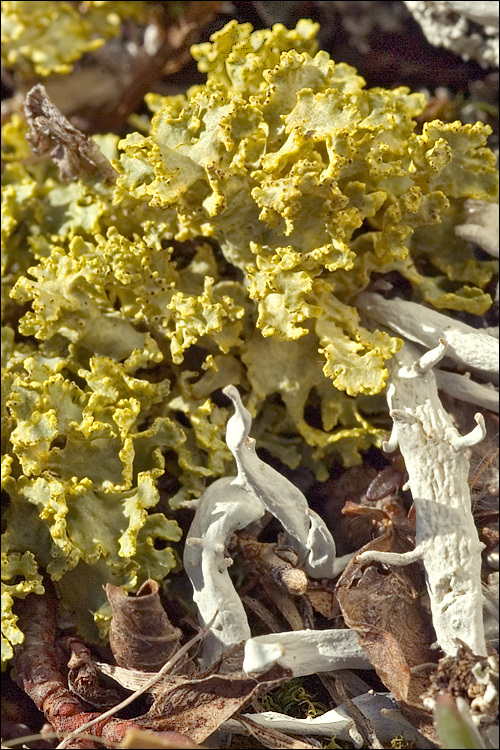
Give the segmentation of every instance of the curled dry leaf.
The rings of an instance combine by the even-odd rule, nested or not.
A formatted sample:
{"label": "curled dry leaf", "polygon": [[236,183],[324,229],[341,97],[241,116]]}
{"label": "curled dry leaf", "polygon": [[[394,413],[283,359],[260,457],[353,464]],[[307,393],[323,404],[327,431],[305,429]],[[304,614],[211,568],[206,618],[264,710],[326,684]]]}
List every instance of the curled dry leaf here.
{"label": "curled dry leaf", "polygon": [[27,139],[34,153],[51,159],[58,167],[60,180],[65,181],[76,179],[84,174],[97,175],[110,182],[115,182],[117,173],[94,141],[73,125],[53,103],[49,97],[43,85],[37,84],[27,93],[24,103],[24,109],[29,128]]}
{"label": "curled dry leaf", "polygon": [[[385,571],[377,568],[367,568],[354,557],[340,578],[337,587],[337,596],[347,625],[357,631],[359,638],[380,678],[397,699],[413,705],[421,705],[419,697],[425,688],[427,674],[420,672],[413,673],[413,668],[436,660],[436,652],[430,649],[435,637],[428,613],[420,601],[419,590],[424,587],[423,576],[410,568]],[[411,548],[410,540],[391,525],[385,533],[365,546],[362,550],[393,551],[404,552]]]}
{"label": "curled dry leaf", "polygon": [[141,587],[135,596],[129,596],[122,587],[106,584],[104,588],[113,612],[109,635],[111,649],[118,665],[126,668],[152,672],[157,671],[162,667],[177,649],[182,633],[178,628],[173,627],[160,601],[159,588],[157,581],[149,579]]}
{"label": "curled dry leaf", "polygon": [[70,636],[63,639],[61,645],[71,653],[68,663],[68,687],[71,693],[101,710],[108,708],[118,703],[121,697],[117,690],[100,685],[98,677],[98,671],[88,647],[78,637]]}

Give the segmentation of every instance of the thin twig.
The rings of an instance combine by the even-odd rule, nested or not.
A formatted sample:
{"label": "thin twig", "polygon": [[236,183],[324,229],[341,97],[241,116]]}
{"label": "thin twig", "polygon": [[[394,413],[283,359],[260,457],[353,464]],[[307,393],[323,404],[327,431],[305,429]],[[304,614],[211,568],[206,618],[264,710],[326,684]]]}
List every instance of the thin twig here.
{"label": "thin twig", "polygon": [[[20,745],[41,740],[46,741],[46,740],[55,739],[60,740],[62,733],[57,731],[49,732],[43,732],[24,736],[9,740],[4,740],[0,746],[0,749],[7,748],[14,748]],[[79,739],[89,740],[93,742],[104,744],[108,747],[119,748],[121,743],[115,742],[107,738],[101,737],[94,735],[84,733],[79,735]],[[69,732],[67,736],[69,738]]]}
{"label": "thin twig", "polygon": [[364,740],[365,746],[379,750],[383,750],[384,746],[379,740],[371,723],[367,718],[360,710],[349,696],[340,678],[334,677],[335,688],[342,702],[354,721],[357,728]]}

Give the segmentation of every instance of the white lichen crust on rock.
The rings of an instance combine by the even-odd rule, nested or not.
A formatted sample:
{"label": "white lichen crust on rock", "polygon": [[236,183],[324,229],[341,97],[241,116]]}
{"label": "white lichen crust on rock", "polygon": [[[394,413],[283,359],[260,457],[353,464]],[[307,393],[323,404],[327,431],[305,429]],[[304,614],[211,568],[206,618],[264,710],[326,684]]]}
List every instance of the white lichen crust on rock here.
{"label": "white lichen crust on rock", "polygon": [[393,422],[391,438],[384,446],[387,451],[394,451],[398,445],[405,461],[416,514],[416,546],[413,551],[402,554],[367,551],[359,556],[359,560],[380,562],[392,565],[402,565],[422,559],[425,569],[433,622],[438,644],[446,654],[456,655],[459,638],[477,655],[486,656],[486,646],[483,621],[483,599],[481,579],[481,553],[484,546],[479,540],[472,513],[468,482],[469,468],[467,449],[485,437],[485,423],[481,414],[476,414],[477,426],[467,435],[461,437],[439,399],[436,380],[432,368],[445,354],[446,345],[443,339],[436,348],[421,356],[413,345],[406,343],[391,362],[387,397]]}

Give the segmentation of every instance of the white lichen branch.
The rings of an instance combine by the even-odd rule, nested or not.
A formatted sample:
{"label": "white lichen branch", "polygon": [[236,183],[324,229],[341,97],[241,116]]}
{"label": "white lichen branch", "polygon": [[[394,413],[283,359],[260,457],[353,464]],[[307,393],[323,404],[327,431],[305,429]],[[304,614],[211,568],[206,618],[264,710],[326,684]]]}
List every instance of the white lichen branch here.
{"label": "white lichen branch", "polygon": [[499,369],[499,342],[497,338],[457,320],[417,303],[398,299],[384,299],[381,295],[373,293],[363,293],[357,297],[356,304],[366,315],[381,324],[388,327],[401,336],[427,348],[436,347],[440,339],[444,339],[447,344],[446,356],[469,369],[477,370],[493,379],[497,380]]}
{"label": "white lichen branch", "polygon": [[465,201],[464,207],[466,216],[464,223],[455,227],[455,234],[465,240],[478,245],[486,252],[492,256],[498,258],[499,254],[499,208],[497,204],[490,203],[480,200],[469,199]]}
{"label": "white lichen branch", "polygon": [[202,627],[218,613],[211,629],[205,637],[201,661],[202,668],[210,666],[234,645],[247,640],[251,634],[244,607],[234,587],[227,570],[233,561],[225,554],[226,546],[232,534],[261,518],[264,513],[264,507],[240,488],[232,485],[231,477],[217,480],[205,490],[201,498],[186,539],[183,561],[185,570],[193,587],[193,598],[198,610],[198,619]]}
{"label": "white lichen branch", "polygon": [[387,397],[393,424],[392,436],[383,448],[391,452],[399,445],[406,464],[416,513],[416,546],[413,551],[403,554],[368,551],[358,556],[360,561],[376,561],[393,565],[402,565],[422,559],[425,569],[433,622],[438,644],[446,654],[457,654],[457,638],[467,644],[476,655],[486,656],[486,646],[483,621],[483,598],[481,580],[481,552],[484,546],[479,540],[472,513],[468,482],[469,468],[467,449],[482,440],[486,433],[484,419],[481,414],[476,414],[477,425],[468,435],[460,436],[439,400],[435,375],[432,370],[447,350],[446,342],[442,339],[436,348],[420,357],[417,349],[407,342],[391,361]]}
{"label": "white lichen branch", "polygon": [[[277,712],[269,711],[243,715],[264,726],[289,734],[308,737],[327,736],[336,740],[353,743],[356,748],[363,747],[363,741],[346,706],[342,704],[322,715],[312,718],[299,719]],[[390,694],[371,691],[352,698],[353,702],[373,727],[376,735],[382,742],[390,744],[394,737],[403,733],[406,739],[420,748],[429,748],[433,745],[421,735],[400,712],[395,701]],[[243,731],[238,725],[238,718],[232,718],[223,724],[221,730],[240,735]]]}
{"label": "white lichen branch", "polygon": [[223,389],[224,394],[230,398],[235,408],[235,413],[228,421],[226,437],[227,445],[235,457],[238,473],[232,484],[245,490],[249,496],[257,500],[280,521],[288,536],[290,544],[295,548],[307,573],[314,578],[331,578],[334,574],[335,550],[334,540],[324,521],[308,507],[307,500],[301,491],[281,474],[259,458],[256,453],[255,442],[249,435],[251,424],[251,415],[242,403],[238,390],[233,386],[228,386]]}
{"label": "white lichen branch", "polygon": [[[250,640],[251,635],[245,611],[227,571],[232,561],[226,554],[226,547],[233,533],[260,519],[267,510],[280,521],[298,555],[299,563],[310,576],[318,578],[332,578],[335,574],[335,547],[332,535],[321,518],[309,508],[305,496],[281,474],[259,459],[255,450],[255,441],[249,437],[251,417],[234,386],[229,386],[223,391],[234,403],[235,412],[228,422],[226,437],[227,443],[235,458],[238,472],[237,476],[216,480],[202,495],[197,504],[195,516],[187,536],[184,555],[184,567],[192,583],[200,624],[205,624],[218,611],[214,624],[204,641],[201,665],[204,669],[213,664],[234,646]],[[283,635],[286,646],[281,643],[260,650],[255,644],[255,659],[247,658],[247,665],[254,670],[280,662],[286,650],[289,660],[294,652],[302,650],[296,643],[302,639],[307,663],[299,668],[307,670],[313,664],[323,664],[323,670],[335,669],[335,643],[340,650],[338,662],[353,668],[369,668],[369,663],[358,643],[355,634],[345,631],[322,631],[321,643],[315,643],[309,634]]]}
{"label": "white lichen branch", "polygon": [[349,629],[331,629],[327,630],[305,630],[274,633],[253,637],[246,642],[244,651],[243,672],[257,674],[267,670],[276,663],[292,671],[294,677],[306,676],[322,672],[328,672],[341,669],[373,669],[368,656],[359,643],[357,632]]}
{"label": "white lichen branch", "polygon": [[444,370],[436,369],[435,373],[437,381],[438,389],[459,400],[476,405],[493,412],[499,413],[499,393],[497,388],[490,384],[481,384],[472,380],[469,373],[461,374]]}

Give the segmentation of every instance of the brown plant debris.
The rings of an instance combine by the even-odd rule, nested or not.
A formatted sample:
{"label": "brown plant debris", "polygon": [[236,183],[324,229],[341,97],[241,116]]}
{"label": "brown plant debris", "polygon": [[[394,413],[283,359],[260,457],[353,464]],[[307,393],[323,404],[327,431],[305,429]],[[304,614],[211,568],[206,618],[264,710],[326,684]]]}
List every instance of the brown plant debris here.
{"label": "brown plant debris", "polygon": [[251,735],[267,748],[280,748],[292,750],[313,750],[316,746],[302,740],[291,737],[279,731],[258,724],[247,716],[236,716],[237,719],[244,729],[246,734]]}
{"label": "brown plant debris", "polygon": [[89,57],[93,61],[100,61],[100,75],[104,70],[115,85],[110,99],[101,106],[81,107],[73,114],[87,132],[117,131],[121,130],[128,116],[142,104],[145,94],[155,89],[157,83],[162,88],[162,79],[177,72],[191,61],[190,46],[200,39],[202,29],[213,20],[221,9],[222,1],[206,2],[191,1],[179,4],[181,11],[175,21],[169,11],[170,3],[150,3],[147,32],[143,36],[142,44],[136,45],[141,33],[134,34],[135,52],[131,60],[126,41],[120,48],[116,60],[116,46],[105,46]]}
{"label": "brown plant debris", "polygon": [[[384,747],[378,738],[371,722],[364,715],[356,705],[349,695],[343,683],[342,677],[334,675],[332,675],[333,689],[333,693],[336,694],[337,702],[344,705],[355,722],[356,729],[361,736],[364,746],[379,750]],[[330,693],[332,693],[332,685],[329,686]]]}
{"label": "brown plant debris", "polygon": [[170,676],[166,677],[155,688],[155,698],[150,711],[139,719],[142,725],[150,729],[178,731],[187,735],[197,742],[202,742],[208,737],[247,703],[261,694],[275,688],[292,678],[291,671],[276,665],[263,675],[256,679],[243,673],[215,674],[192,679]]}
{"label": "brown plant debris", "polygon": [[27,139],[34,153],[43,157],[50,158],[58,166],[60,179],[64,181],[74,180],[83,174],[97,174],[111,183],[116,180],[117,173],[103,154],[95,142],[72,124],[52,102],[43,85],[37,84],[27,93],[24,103],[24,110],[29,128]]}
{"label": "brown plant debris", "polygon": [[[385,570],[382,566],[365,567],[353,558],[337,583],[337,595],[347,626],[357,631],[361,643],[368,653],[371,661],[380,678],[396,699],[412,705],[421,706],[420,696],[425,688],[427,675],[412,671],[414,667],[437,660],[436,653],[430,648],[435,639],[429,613],[423,607],[419,593],[424,587],[423,576],[415,565],[402,569]],[[412,543],[407,535],[390,525],[385,533],[365,546],[363,552],[368,549],[387,552],[405,552],[412,548]]]}
{"label": "brown plant debris", "polygon": [[95,665],[89,648],[77,636],[67,636],[57,644],[71,654],[67,664],[68,670],[67,681],[70,692],[86,702],[101,710],[109,708],[119,702],[121,695],[116,689],[103,687],[99,682],[98,670]]}
{"label": "brown plant debris", "polygon": [[312,580],[298,565],[298,557],[296,552],[282,541],[275,543],[262,543],[248,533],[240,532],[233,537],[230,554],[240,554],[251,576],[251,585],[254,590],[251,596],[239,592],[243,602],[268,628],[272,632],[278,632],[282,629],[273,613],[262,603],[261,598],[267,599],[270,606],[274,606],[295,631],[307,627],[314,628],[314,611],[329,619],[339,616],[340,612],[332,582]]}
{"label": "brown plant debris", "polygon": [[[99,718],[100,714],[86,712],[80,700],[71,693],[61,671],[56,646],[56,621],[57,603],[51,583],[44,581],[46,593],[42,596],[30,593],[24,600],[16,601],[16,612],[24,633],[24,641],[16,650],[13,662],[15,677],[18,683],[44,715],[54,730],[63,733],[72,732],[91,721]],[[133,720],[109,719],[93,724],[90,734],[113,743],[119,742],[129,728],[137,726]],[[78,738],[72,742],[71,748],[94,748],[99,746],[90,740]]]}
{"label": "brown plant debris", "polygon": [[297,596],[303,595],[308,587],[308,578],[305,572],[298,567],[298,555],[293,549],[275,544],[259,542],[249,534],[240,532],[235,538],[234,549],[243,555],[246,561],[251,564],[252,570],[260,576],[270,578],[292,595]]}
{"label": "brown plant debris", "polygon": [[136,729],[132,729],[127,731],[125,736],[119,747],[122,748],[142,750],[155,750],[170,749],[187,750],[197,748],[203,748],[204,746],[194,742],[188,737],[177,732],[161,732],[154,735],[147,731]]}
{"label": "brown plant debris", "polygon": [[182,633],[179,629],[172,626],[160,600],[158,583],[150,578],[141,587],[135,596],[129,596],[122,587],[106,584],[104,588],[113,612],[109,635],[110,645],[117,664],[122,667],[150,672],[158,671],[172,655],[178,647]]}
{"label": "brown plant debris", "polygon": [[380,470],[370,484],[366,492],[366,499],[370,501],[377,501],[395,493],[403,487],[408,480],[408,476],[402,455],[398,451],[387,456],[391,462],[390,466]]}
{"label": "brown plant debris", "polygon": [[455,698],[463,698],[467,703],[474,722],[484,726],[497,721],[499,705],[499,669],[498,654],[492,651],[487,657],[479,657],[473,654],[466,644],[461,644],[458,653],[454,656],[445,656],[439,660],[437,667],[430,675],[430,684],[421,698],[426,701],[435,702],[439,696],[447,695]]}
{"label": "brown plant debris", "polygon": [[[259,679],[252,678],[240,671],[229,674],[209,674],[193,676],[167,673],[177,662],[182,665],[183,656],[193,641],[178,649],[159,671],[153,673],[107,665],[101,670],[135,692],[121,703],[117,694],[112,708],[104,713],[88,713],[80,701],[109,702],[114,692],[99,685],[96,666],[87,647],[75,636],[67,636],[58,640],[56,627],[57,601],[52,585],[47,582],[44,596],[32,594],[16,604],[16,612],[25,634],[25,641],[16,651],[14,662],[16,680],[57,732],[67,736],[60,747],[94,748],[95,744],[88,736],[100,737],[105,747],[114,746],[124,738],[129,730],[145,730],[156,733],[153,737],[177,744],[151,745],[157,747],[191,747],[207,738],[246,704],[263,692],[274,689],[291,678],[291,671],[276,665]],[[130,597],[122,590],[106,587],[118,613],[118,630],[124,625],[123,633],[119,634],[118,641],[122,656],[127,660],[131,656],[144,668],[144,660],[154,653],[146,647],[148,636],[147,623],[148,613],[152,612],[153,643],[157,633],[160,647],[166,642],[170,649],[179,645],[179,634],[171,625],[165,613],[161,615],[157,585],[147,581],[136,597]],[[149,712],[133,719],[113,718],[113,714],[125,707],[147,690],[154,698]],[[63,652],[70,653],[67,679],[60,658]],[[184,663],[185,672],[193,672],[194,663]],[[143,641],[137,637],[142,623],[145,629]],[[163,640],[165,633],[176,637]],[[142,744],[125,746],[146,747]],[[85,732],[85,737],[76,735]]]}
{"label": "brown plant debris", "polygon": [[308,586],[305,597],[315,611],[328,619],[333,619],[342,615],[341,613],[333,583],[328,581],[327,582],[315,581],[310,580]]}

